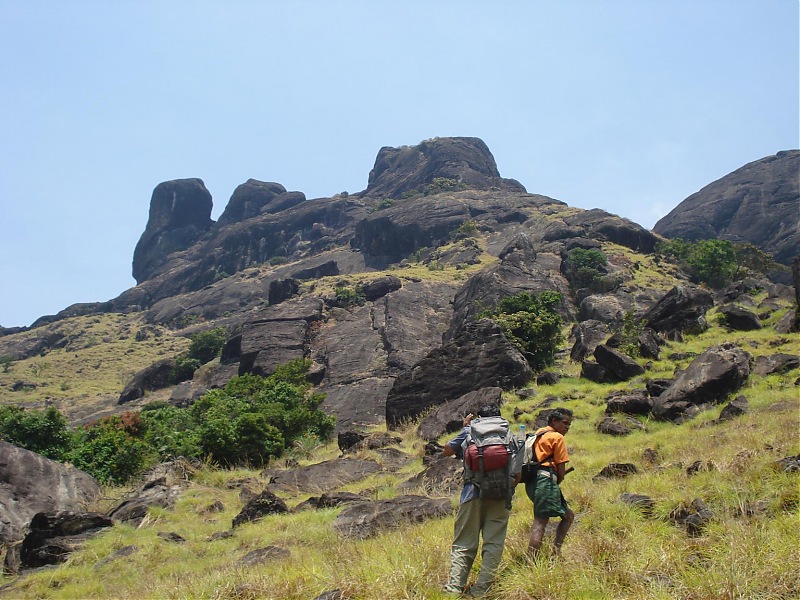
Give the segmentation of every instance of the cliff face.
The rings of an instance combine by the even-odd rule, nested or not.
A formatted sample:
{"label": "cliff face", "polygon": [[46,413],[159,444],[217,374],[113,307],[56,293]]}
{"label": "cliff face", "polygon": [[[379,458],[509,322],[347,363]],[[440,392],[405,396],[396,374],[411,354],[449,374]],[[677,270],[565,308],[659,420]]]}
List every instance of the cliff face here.
{"label": "cliff face", "polygon": [[752,162],[703,188],[683,201],[667,215],[656,223],[653,231],[666,237],[690,240],[712,239],[716,238],[751,243],[772,254],[777,261],[787,265],[791,264],[800,247],[800,150],[789,150]]}
{"label": "cliff face", "polygon": [[[477,138],[436,138],[413,147],[381,148],[364,192],[310,200],[278,183],[249,180],[237,188],[216,224],[210,219],[211,197],[200,179],[169,181],[157,186],[151,199],[150,218],[134,254],[133,270],[139,284],[106,303],[76,305],[38,323],[41,328],[21,334],[0,332],[0,354],[23,358],[76,343],[58,329],[58,320],[98,313],[136,313],[147,325],[187,336],[214,327],[224,327],[230,336],[220,362],[204,368],[203,380],[183,383],[180,397],[186,399],[244,373],[268,374],[278,365],[300,356],[314,361],[316,391],[327,394],[322,408],[338,418],[340,429],[367,423],[400,422],[442,402],[485,386],[519,386],[531,375],[524,360],[493,327],[475,325],[482,311],[495,308],[502,298],[525,292],[558,291],[563,299],[557,308],[564,320],[607,332],[620,326],[628,312],[641,317],[681,280],[681,274],[650,257],[659,237],[635,223],[598,209],[582,210],[527,191],[514,180],[501,178],[489,148]],[[689,238],[704,235],[751,235],[747,240],[797,249],[798,182],[791,176],[800,152],[793,151],[758,161],[703,189],[671,213],[674,230]],[[608,258],[601,290],[575,289],[564,260],[573,248],[602,249]],[[760,211],[785,216],[757,221],[764,224],[756,233],[745,226],[746,215]],[[148,365],[130,366],[142,373]]]}

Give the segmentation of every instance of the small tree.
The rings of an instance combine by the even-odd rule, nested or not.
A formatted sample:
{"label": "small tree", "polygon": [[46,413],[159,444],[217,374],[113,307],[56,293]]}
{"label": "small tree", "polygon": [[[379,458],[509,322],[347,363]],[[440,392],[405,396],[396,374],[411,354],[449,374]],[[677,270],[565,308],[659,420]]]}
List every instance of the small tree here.
{"label": "small tree", "polygon": [[0,366],[2,366],[3,373],[8,373],[12,364],[14,361],[14,357],[9,355],[0,356]]}
{"label": "small tree", "polygon": [[525,356],[532,368],[541,369],[552,363],[562,338],[561,332],[562,320],[555,308],[561,301],[561,295],[556,292],[545,291],[540,293],[522,293],[501,299],[495,311],[484,311],[478,318],[489,317],[502,328],[506,336]]}
{"label": "small tree", "polygon": [[72,438],[67,426],[66,420],[56,407],[50,406],[43,410],[25,409],[14,406],[2,406],[0,410],[0,439],[55,460],[64,460],[72,446]]}

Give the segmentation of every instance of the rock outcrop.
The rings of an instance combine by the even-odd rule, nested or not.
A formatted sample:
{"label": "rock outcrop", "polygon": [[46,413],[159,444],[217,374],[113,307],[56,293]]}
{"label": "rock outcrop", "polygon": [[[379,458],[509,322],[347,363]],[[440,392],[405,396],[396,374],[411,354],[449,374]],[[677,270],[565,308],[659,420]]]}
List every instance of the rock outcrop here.
{"label": "rock outcrop", "polygon": [[133,259],[133,277],[139,283],[153,276],[164,263],[167,257],[174,252],[184,250],[199,240],[212,226],[213,222],[210,216],[212,208],[212,199],[202,180],[194,178],[163,182],[156,187],[152,195],[148,223],[135,249]]}
{"label": "rock outcrop", "polygon": [[750,375],[750,354],[729,342],[711,348],[693,360],[686,370],[679,374],[674,383],[655,400],[652,414],[659,419],[677,421],[693,414],[698,408],[710,403],[718,403],[727,399],[730,394],[741,388]]}
{"label": "rock outcrop", "polygon": [[38,454],[18,447],[0,440],[0,542],[5,543],[21,539],[24,529],[36,513],[67,511],[80,512],[99,497],[101,490],[99,483],[91,476],[73,467],[46,458]]}
{"label": "rock outcrop", "polygon": [[467,325],[463,332],[450,342],[432,352],[420,362],[397,378],[387,397],[386,404],[386,422],[389,427],[399,426],[405,420],[415,418],[427,409],[457,398],[468,392],[490,387],[509,389],[523,386],[530,378],[532,373],[527,361],[509,341],[495,323],[486,318]]}
{"label": "rock outcrop", "polygon": [[381,148],[369,176],[368,186],[363,195],[376,198],[399,198],[404,194],[422,193],[439,190],[460,189],[488,189],[492,188],[511,189],[524,192],[524,187],[516,181],[500,178],[495,160],[485,143],[478,138],[464,137],[447,137],[424,141],[416,146],[388,147]]}
{"label": "rock outcrop", "polygon": [[655,224],[654,231],[666,237],[690,240],[719,239],[751,243],[772,254],[777,261],[787,265],[791,264],[800,247],[800,230],[797,225],[800,202],[800,150],[788,150],[750,163],[710,184],[688,197]]}

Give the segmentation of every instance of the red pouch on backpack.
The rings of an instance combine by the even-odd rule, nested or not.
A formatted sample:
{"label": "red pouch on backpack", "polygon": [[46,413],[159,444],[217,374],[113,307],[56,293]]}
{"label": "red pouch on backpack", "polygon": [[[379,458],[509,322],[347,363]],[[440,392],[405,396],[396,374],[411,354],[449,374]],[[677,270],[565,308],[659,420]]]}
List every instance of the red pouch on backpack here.
{"label": "red pouch on backpack", "polygon": [[[484,471],[491,471],[504,468],[508,463],[509,453],[505,445],[488,445],[483,447],[483,451]],[[467,447],[465,455],[465,463],[470,470],[477,472],[479,469],[479,454],[477,445],[472,444]]]}

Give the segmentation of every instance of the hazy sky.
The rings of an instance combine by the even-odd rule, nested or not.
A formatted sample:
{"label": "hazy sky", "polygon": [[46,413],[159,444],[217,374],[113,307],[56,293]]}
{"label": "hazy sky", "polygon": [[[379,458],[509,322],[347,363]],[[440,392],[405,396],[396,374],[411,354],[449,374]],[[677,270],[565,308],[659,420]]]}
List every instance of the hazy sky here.
{"label": "hazy sky", "polygon": [[236,186],[250,178],[280,183],[311,198],[363,190],[380,147],[410,145],[435,136],[476,136],[488,143],[502,176],[518,179],[529,190],[584,208],[600,207],[649,227],[687,196],[748,162],[798,146],[798,0],[539,0],[269,1],[220,0],[164,1],[0,0],[0,326],[19,326],[78,302],[107,301],[135,284],[130,274],[133,250],[146,224],[152,190],[162,180],[201,177],[214,198],[213,218],[221,213]]}

